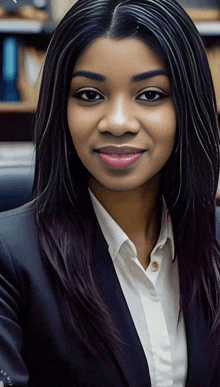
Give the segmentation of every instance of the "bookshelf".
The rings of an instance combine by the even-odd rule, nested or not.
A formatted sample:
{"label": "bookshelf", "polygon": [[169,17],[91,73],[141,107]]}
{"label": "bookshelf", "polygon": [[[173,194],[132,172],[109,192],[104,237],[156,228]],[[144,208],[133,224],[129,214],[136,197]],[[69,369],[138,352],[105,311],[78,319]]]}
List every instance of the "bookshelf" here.
{"label": "bookshelf", "polygon": [[[22,140],[22,128],[17,129],[17,123],[11,126],[11,122],[20,116],[20,122],[25,123],[25,129],[31,125],[37,104],[37,93],[34,89],[34,86],[30,87],[27,81],[25,65],[22,61],[26,55],[31,57],[30,52],[30,47],[32,47],[33,57],[28,59],[38,61],[38,70],[42,66],[44,55],[52,33],[55,27],[55,22],[46,22],[34,20],[19,19],[14,17],[10,19],[0,18],[0,50],[2,46],[1,43],[6,36],[15,36],[19,44],[21,54],[21,58],[19,75],[18,86],[21,90],[21,100],[17,102],[0,102],[0,112],[1,116],[0,131],[0,141],[13,141]],[[208,47],[207,52],[210,59],[210,63],[214,76],[213,78],[216,85],[216,94],[218,102],[218,108],[220,114],[220,18],[216,21],[217,15],[214,20],[196,21],[195,23],[202,37],[206,41],[218,40],[216,47],[218,48],[217,53],[213,54],[212,45]],[[33,137],[30,132],[27,136],[24,132],[24,137],[31,141]],[[218,62],[217,67],[215,67],[215,61]],[[34,100],[31,99],[34,94]],[[20,136],[17,136],[17,130]],[[189,14],[194,11],[190,10]]]}

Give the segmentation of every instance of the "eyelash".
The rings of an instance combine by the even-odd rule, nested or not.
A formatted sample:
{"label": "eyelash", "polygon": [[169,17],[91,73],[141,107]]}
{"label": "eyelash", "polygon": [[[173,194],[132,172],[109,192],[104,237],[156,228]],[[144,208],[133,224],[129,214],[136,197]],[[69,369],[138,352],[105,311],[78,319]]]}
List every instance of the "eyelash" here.
{"label": "eyelash", "polygon": [[[76,98],[80,100],[82,100],[86,102],[93,102],[98,101],[103,99],[105,98],[101,96],[101,94],[96,91],[91,89],[92,90],[88,89],[90,90],[83,90],[75,93],[74,96]],[[96,95],[97,96],[102,97],[100,98],[83,98],[84,93],[85,94],[89,94],[87,93],[92,93]]]}
{"label": "eyelash", "polygon": [[[97,91],[88,89],[89,90],[83,90],[75,93],[74,96],[76,98],[85,102],[89,102],[90,103],[102,100],[105,98],[98,92]],[[139,94],[136,98],[138,100],[145,101],[151,103],[156,102],[167,97],[168,95],[165,93],[154,90],[148,90]],[[147,93],[153,93],[154,97],[152,100],[141,98],[140,97],[144,95],[145,95],[146,97]],[[91,98],[88,97],[88,93],[93,93],[93,95],[95,94],[95,98]],[[86,95],[87,93],[87,98],[85,98],[83,97],[84,93]],[[157,99],[156,97],[155,99],[155,95],[158,95]],[[99,97],[100,98],[96,98],[98,95]]]}
{"label": "eyelash", "polygon": [[[151,103],[156,102],[167,97],[168,95],[165,93],[155,90],[149,90],[145,91],[140,94],[135,98],[142,101],[145,101]],[[153,93],[154,97],[152,100],[150,100],[139,98],[144,95],[145,95],[146,97],[147,93]],[[157,99],[156,97],[155,99],[155,95],[158,95]],[[149,99],[149,96],[148,97]]]}

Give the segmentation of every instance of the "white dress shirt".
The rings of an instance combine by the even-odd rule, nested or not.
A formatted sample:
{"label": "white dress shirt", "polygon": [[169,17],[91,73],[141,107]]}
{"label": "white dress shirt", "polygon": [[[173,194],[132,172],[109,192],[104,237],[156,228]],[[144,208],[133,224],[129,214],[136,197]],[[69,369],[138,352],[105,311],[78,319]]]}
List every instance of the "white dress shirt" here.
{"label": "white dress shirt", "polygon": [[[89,189],[90,195],[97,218],[104,236],[107,242],[112,260],[124,295],[144,351],[147,359],[152,387],[185,387],[187,368],[187,352],[184,322],[180,313],[179,294],[179,281],[177,259],[174,259],[174,240],[171,219],[164,200],[160,233],[159,238],[150,256],[150,263],[146,271],[138,260],[136,248],[131,241],[119,226],[104,208]],[[179,314],[180,319],[178,324]]]}

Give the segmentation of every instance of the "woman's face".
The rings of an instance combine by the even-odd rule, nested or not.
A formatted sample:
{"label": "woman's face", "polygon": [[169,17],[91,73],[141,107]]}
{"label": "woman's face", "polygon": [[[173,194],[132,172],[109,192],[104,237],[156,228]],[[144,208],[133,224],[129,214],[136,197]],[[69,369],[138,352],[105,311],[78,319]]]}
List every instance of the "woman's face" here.
{"label": "woman's face", "polygon": [[176,129],[176,117],[171,87],[164,63],[154,51],[137,38],[127,38],[119,40],[104,37],[96,40],[81,54],[74,67],[68,102],[67,114],[69,127],[73,142],[77,153],[82,162],[96,182],[112,190],[122,191],[134,189],[159,176],[162,168],[170,157],[174,145]]}

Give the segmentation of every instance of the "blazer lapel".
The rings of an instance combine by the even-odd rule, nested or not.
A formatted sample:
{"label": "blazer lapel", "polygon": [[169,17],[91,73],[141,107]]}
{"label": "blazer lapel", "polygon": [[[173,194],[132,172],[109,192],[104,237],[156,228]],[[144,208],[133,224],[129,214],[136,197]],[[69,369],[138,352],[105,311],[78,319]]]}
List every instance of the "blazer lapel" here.
{"label": "blazer lapel", "polygon": [[112,260],[108,251],[108,246],[98,224],[97,223],[96,244],[93,256],[95,268],[98,275],[98,282],[106,303],[116,320],[117,326],[122,335],[123,340],[122,351],[116,348],[112,348],[112,351],[126,378],[130,387],[150,387],[151,385],[148,366],[146,358],[138,336],[129,310],[117,277]]}

